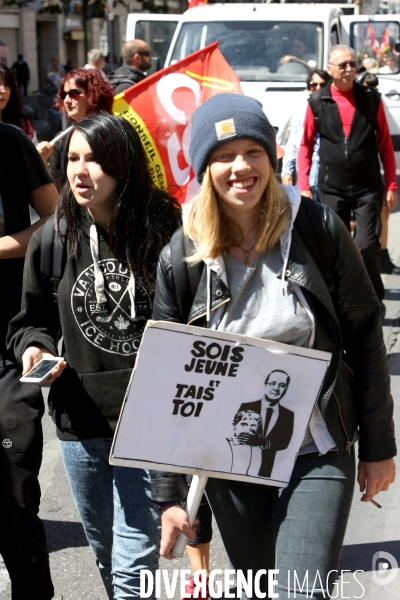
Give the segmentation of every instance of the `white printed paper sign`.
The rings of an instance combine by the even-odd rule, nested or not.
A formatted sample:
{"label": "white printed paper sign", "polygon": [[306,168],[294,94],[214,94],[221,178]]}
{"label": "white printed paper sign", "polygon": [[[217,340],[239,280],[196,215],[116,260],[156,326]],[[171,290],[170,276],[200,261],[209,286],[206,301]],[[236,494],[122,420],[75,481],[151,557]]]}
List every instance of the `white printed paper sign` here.
{"label": "white printed paper sign", "polygon": [[149,322],[144,333],[118,425],[111,455],[111,464],[254,482],[283,487],[287,485],[332,354],[234,334],[167,322]]}

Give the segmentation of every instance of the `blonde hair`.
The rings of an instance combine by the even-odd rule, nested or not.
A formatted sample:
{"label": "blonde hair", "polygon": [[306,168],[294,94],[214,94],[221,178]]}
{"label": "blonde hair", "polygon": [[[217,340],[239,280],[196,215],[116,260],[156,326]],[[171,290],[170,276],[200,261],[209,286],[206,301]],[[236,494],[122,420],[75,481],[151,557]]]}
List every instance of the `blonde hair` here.
{"label": "blonde hair", "polygon": [[[199,193],[192,200],[188,217],[183,229],[184,235],[197,243],[194,253],[186,260],[190,263],[195,264],[207,257],[215,258],[237,244],[229,229],[229,223],[220,206],[213,186],[209,167],[207,167]],[[257,241],[255,248],[260,255],[268,248],[273,248],[279,240],[288,223],[290,216],[290,204],[283,187],[277,181],[270,165],[271,175],[265,190],[260,200],[261,206]]]}

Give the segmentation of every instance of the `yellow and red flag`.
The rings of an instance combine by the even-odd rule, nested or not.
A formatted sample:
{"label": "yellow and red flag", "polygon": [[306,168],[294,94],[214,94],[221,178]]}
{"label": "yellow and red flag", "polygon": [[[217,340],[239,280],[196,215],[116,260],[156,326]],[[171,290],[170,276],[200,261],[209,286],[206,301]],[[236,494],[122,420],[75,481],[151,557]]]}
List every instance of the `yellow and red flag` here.
{"label": "yellow and red flag", "polygon": [[379,52],[379,50],[380,46],[378,41],[373,27],[370,21],[367,25],[367,40],[368,44],[375,52]]}
{"label": "yellow and red flag", "polygon": [[121,115],[129,121],[139,134],[146,152],[153,181],[158,187],[165,189],[174,184],[182,189],[182,202],[196,193],[198,186],[189,159],[190,127],[191,116],[198,106],[214,95],[223,92],[242,93],[239,78],[229,65],[217,47],[219,42],[215,42],[168,67],[153,74],[115,97],[113,108],[114,114]]}

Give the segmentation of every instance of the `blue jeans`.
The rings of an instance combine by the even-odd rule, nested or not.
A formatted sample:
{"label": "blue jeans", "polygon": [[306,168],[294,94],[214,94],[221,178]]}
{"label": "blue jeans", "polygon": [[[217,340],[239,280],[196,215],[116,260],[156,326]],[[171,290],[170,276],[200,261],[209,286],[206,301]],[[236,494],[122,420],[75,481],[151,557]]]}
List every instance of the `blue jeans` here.
{"label": "blue jeans", "polygon": [[61,452],[70,487],[89,543],[94,554],[105,588],[110,599],[126,600],[134,597],[140,597],[140,569],[155,570],[158,566],[160,531],[159,513],[154,509],[150,494],[150,480],[148,472],[144,470],[110,465],[108,461],[111,444],[111,439],[95,438],[81,441],[60,441]]}
{"label": "blue jeans", "polygon": [[[262,569],[278,569],[280,574],[273,576],[279,583],[274,589],[280,599],[291,597],[302,598],[328,598],[326,581],[329,571],[337,569],[353,496],[355,476],[355,461],[353,455],[340,456],[333,452],[321,457],[317,453],[300,456],[297,460],[288,488],[280,489],[268,486],[209,478],[206,493],[215,517],[229,558],[235,570],[243,570],[245,577],[248,569],[253,569],[253,573]],[[311,593],[317,570],[324,587],[324,596],[322,591]],[[269,592],[265,575],[260,582],[262,592]],[[329,579],[328,587],[330,594],[337,574],[333,573]],[[299,582],[295,594],[293,590],[295,570]],[[300,588],[308,571],[308,584],[300,592]],[[321,588],[318,579],[315,588]]]}

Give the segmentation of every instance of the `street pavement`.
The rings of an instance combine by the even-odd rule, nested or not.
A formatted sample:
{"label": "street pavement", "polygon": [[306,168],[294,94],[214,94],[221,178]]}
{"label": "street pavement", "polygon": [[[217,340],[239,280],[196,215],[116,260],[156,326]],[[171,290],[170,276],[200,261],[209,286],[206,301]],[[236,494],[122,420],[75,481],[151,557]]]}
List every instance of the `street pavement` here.
{"label": "street pavement", "polygon": [[[379,495],[376,500],[383,506],[380,510],[371,503],[360,503],[361,495],[356,486],[353,503],[339,570],[344,572],[338,580],[338,585],[332,597],[341,598],[362,598],[366,600],[398,600],[400,596],[400,576],[394,568],[400,561],[400,475],[397,482],[391,486],[390,491]],[[71,496],[59,452],[54,425],[46,414],[43,420],[45,445],[43,463],[40,476],[42,491],[41,516],[46,528],[56,600],[107,600],[91,551],[88,545]],[[385,340],[389,355],[389,362],[395,406],[395,422],[400,425],[400,276],[384,276],[387,313],[383,325]],[[400,265],[400,209],[390,217],[389,251],[395,263]],[[211,569],[230,569],[217,528],[214,525],[211,559]],[[10,600],[11,594],[7,572],[0,562],[0,600]],[[190,569],[186,553],[183,558],[172,562],[161,560],[160,569]],[[399,447],[400,428],[398,424],[397,440]],[[371,564],[375,554],[375,565]],[[378,552],[386,554],[377,557]]]}

